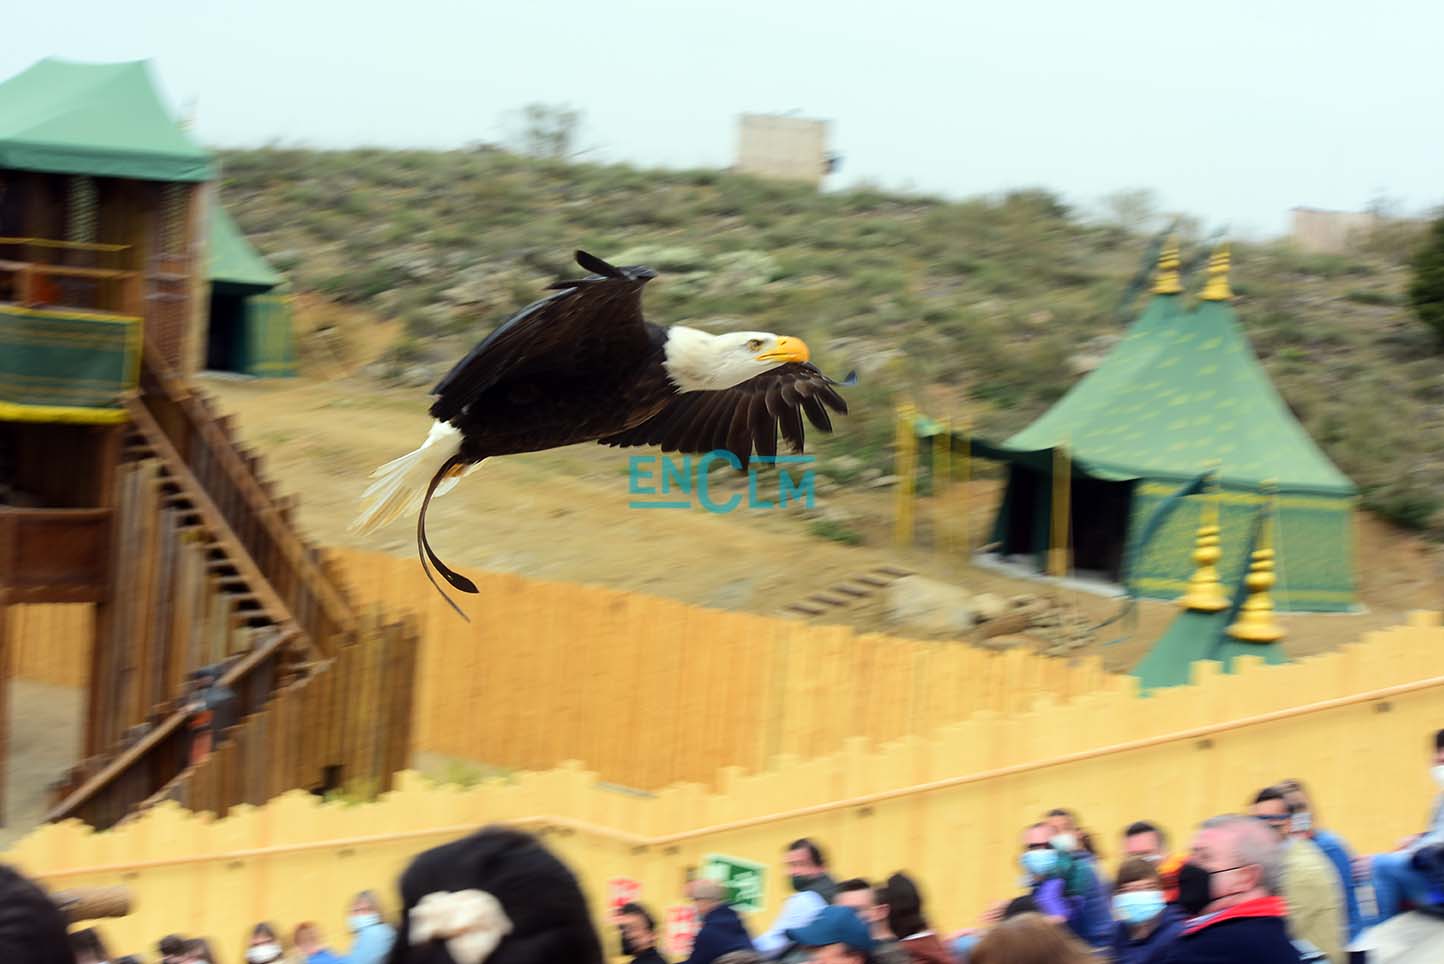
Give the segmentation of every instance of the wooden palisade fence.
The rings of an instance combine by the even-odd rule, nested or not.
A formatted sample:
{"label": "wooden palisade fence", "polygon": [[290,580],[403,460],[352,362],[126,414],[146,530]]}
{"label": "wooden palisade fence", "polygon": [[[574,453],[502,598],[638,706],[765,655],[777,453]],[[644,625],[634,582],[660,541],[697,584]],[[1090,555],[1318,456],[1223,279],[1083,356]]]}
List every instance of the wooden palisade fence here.
{"label": "wooden palisade fence", "polygon": [[673,600],[589,586],[532,580],[513,574],[467,571],[481,594],[461,600],[472,621],[458,619],[432,591],[415,560],[346,549],[335,554],[355,591],[388,607],[415,607],[425,640],[419,672],[416,749],[507,767],[543,769],[574,758],[615,782],[647,790],[681,780],[710,782],[724,765],[760,769],[779,753],[810,757],[838,750],[853,736],[879,742],[925,733],[981,710],[1008,712],[1025,709],[1039,693],[1064,701],[1098,691],[1124,691],[1132,680],[1105,672],[1097,655],[1070,660],[1044,657],[1022,649],[997,652],[961,643],[915,641],[750,614],[703,609]]}

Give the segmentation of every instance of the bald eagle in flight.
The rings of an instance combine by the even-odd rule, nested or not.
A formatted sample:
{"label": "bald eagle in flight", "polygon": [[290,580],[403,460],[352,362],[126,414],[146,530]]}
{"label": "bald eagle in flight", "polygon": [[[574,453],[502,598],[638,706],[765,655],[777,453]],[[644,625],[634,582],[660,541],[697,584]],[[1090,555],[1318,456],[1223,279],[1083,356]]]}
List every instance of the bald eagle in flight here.
{"label": "bald eagle in flight", "polygon": [[808,347],[798,338],[751,330],[717,335],[678,325],[663,328],[643,320],[641,290],[657,273],[644,266],[615,267],[581,250],[575,258],[590,276],[549,286],[556,292],[513,314],[474,348],[433,388],[432,427],[421,447],[373,471],[354,530],[367,533],[416,510],[418,552],[428,577],[440,592],[427,560],[454,589],[476,594],[476,584],[447,567],[429,547],[424,521],[431,498],[444,494],[484,459],[593,441],[612,446],[656,445],[666,452],[697,453],[729,450],[745,468],[753,455],[776,457],[778,431],[795,453],[804,450],[803,416],[822,432],[833,430],[827,409],[846,415],[847,405],[834,386],[855,384],[855,373],[839,384],[810,363]]}

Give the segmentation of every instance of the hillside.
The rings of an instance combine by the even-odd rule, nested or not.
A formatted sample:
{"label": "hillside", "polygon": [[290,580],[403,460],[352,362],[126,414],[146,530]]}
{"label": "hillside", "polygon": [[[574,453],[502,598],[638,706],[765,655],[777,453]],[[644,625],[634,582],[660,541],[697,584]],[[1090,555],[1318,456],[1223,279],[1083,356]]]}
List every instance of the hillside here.
{"label": "hillside", "polygon": [[[830,194],[713,171],[666,172],[536,161],[501,152],[316,152],[269,149],[224,153],[224,200],[256,245],[304,291],[346,308],[336,317],[376,319],[390,342],[373,374],[421,386],[473,340],[560,275],[571,275],[570,251],[582,246],[616,262],[646,261],[664,273],[648,290],[648,315],[657,321],[776,330],[805,337],[824,366],[839,375],[855,366],[864,377],[847,431],[819,446],[824,454],[855,453],[874,465],[888,445],[893,394],[906,391],[927,409],[970,414],[982,431],[1001,435],[1024,425],[1059,397],[1122,328],[1121,296],[1135,276],[1146,243],[1117,227],[1087,223],[1045,192],[1033,190],[955,203],[865,190]],[[1239,309],[1256,349],[1290,405],[1335,462],[1362,487],[1365,505],[1406,526],[1444,535],[1444,382],[1429,334],[1401,308],[1406,244],[1385,238],[1355,259],[1301,256],[1280,247],[1235,247],[1233,277]],[[325,352],[368,362],[378,336],[337,326]]]}

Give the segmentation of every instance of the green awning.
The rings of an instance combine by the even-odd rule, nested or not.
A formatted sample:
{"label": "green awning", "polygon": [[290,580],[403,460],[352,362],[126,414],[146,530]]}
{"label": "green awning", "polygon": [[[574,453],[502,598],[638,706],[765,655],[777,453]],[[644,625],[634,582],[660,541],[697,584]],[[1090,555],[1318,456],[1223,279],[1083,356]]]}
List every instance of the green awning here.
{"label": "green awning", "polygon": [[210,212],[209,249],[209,277],[212,283],[225,284],[267,291],[280,285],[284,280],[252,247],[225,209],[219,205],[214,205]]}
{"label": "green awning", "polygon": [[0,168],[178,182],[206,181],[216,177],[211,154],[198,144],[179,126],[159,98],[146,61],[102,64],[80,63],[46,58],[0,85]]}

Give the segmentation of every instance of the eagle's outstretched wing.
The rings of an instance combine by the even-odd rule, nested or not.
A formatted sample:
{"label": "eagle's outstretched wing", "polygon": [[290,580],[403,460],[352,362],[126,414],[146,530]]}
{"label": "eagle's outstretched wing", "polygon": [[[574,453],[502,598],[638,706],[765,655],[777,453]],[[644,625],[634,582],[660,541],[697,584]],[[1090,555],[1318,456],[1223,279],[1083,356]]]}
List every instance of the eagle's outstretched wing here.
{"label": "eagle's outstretched wing", "polygon": [[654,444],[664,451],[697,454],[724,449],[734,454],[745,469],[754,454],[770,458],[776,456],[778,430],[793,452],[802,452],[805,438],[803,416],[823,433],[833,430],[828,409],[843,415],[848,412],[846,402],[833,386],[855,384],[855,373],[839,384],[810,363],[788,363],[726,390],[690,392],[678,395],[658,414],[630,430],[597,440],[602,444],[622,447]]}
{"label": "eagle's outstretched wing", "polygon": [[518,311],[494,330],[449,371],[432,391],[431,416],[441,422],[451,421],[477,397],[505,377],[523,372],[530,363],[545,358],[548,368],[598,352],[624,357],[644,353],[651,344],[641,309],[641,289],[655,274],[644,267],[617,268],[581,250],[576,253],[577,264],[594,273],[583,279],[559,282],[550,287],[561,290]]}

